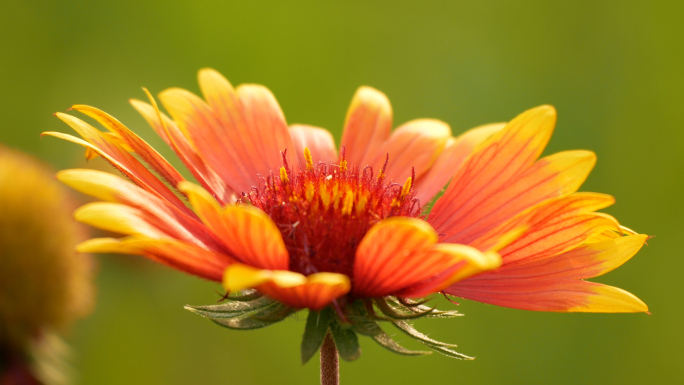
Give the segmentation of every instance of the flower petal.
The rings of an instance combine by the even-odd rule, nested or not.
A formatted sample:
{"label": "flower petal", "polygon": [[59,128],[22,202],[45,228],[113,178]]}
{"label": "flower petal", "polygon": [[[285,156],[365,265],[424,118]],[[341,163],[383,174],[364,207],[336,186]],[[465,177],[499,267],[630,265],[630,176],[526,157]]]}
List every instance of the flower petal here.
{"label": "flower petal", "polygon": [[389,153],[389,160],[385,173],[389,179],[402,182],[411,176],[413,167],[417,180],[428,170],[442,150],[451,134],[450,127],[445,123],[437,120],[427,119],[420,119],[405,123],[392,132],[389,138],[377,152],[371,164],[377,171],[382,167]]}
{"label": "flower petal", "polygon": [[[379,297],[390,294],[437,273],[425,273],[422,269],[444,270],[452,265],[453,258],[443,253],[433,253],[429,261],[424,260],[426,254],[438,240],[437,234],[431,226],[425,222],[416,218],[398,217],[392,217],[379,222],[369,229],[357,248],[354,266],[354,294],[363,297]],[[417,275],[411,273],[416,269],[422,270]]]}
{"label": "flower petal", "polygon": [[167,144],[171,147],[195,178],[222,203],[231,203],[235,201],[234,193],[211,167],[198,155],[196,150],[186,136],[182,133],[173,120],[159,111],[154,100],[150,95],[150,99],[153,105],[137,100],[132,99],[130,102],[133,106],[145,119],[148,123]]}
{"label": "flower petal", "polygon": [[[263,175],[267,172],[282,167],[283,159],[282,152],[288,152],[287,159],[289,163],[293,165],[294,153],[294,146],[282,110],[270,90],[263,86],[252,84],[244,84],[237,87],[236,92],[239,97],[244,115],[247,133],[251,138],[251,142],[261,151],[256,153],[246,152],[243,147],[241,151],[245,157],[251,157],[256,166],[257,171]],[[210,94],[203,90],[207,98],[211,104]]]}
{"label": "flower petal", "polygon": [[[530,167],[541,153],[549,140],[556,120],[555,110],[549,106],[543,106],[525,112],[514,119],[503,129],[484,142],[459,170],[450,183],[445,193],[436,203],[431,214],[430,221],[440,233],[447,234],[448,242],[469,244],[459,239],[450,239],[458,233],[484,217],[489,211],[483,213],[479,208],[480,204],[485,204]],[[476,207],[475,215],[471,214]],[[484,225],[477,228],[484,229]]]}
{"label": "flower petal", "polygon": [[348,111],[342,137],[341,145],[344,149],[347,161],[362,168],[369,164],[375,157],[377,152],[390,135],[392,124],[392,111],[388,98],[381,92],[369,87],[360,87],[355,94]]}
{"label": "flower petal", "polygon": [[172,239],[151,239],[144,236],[135,235],[120,239],[108,238],[91,239],[76,246],[79,252],[96,253],[116,253],[141,255],[181,271],[218,282],[222,280],[223,272],[229,264],[234,263],[233,259],[223,254],[208,250],[193,244]]}
{"label": "flower petal", "polygon": [[296,124],[298,125],[291,125],[289,129],[294,145],[294,150],[299,163],[300,168],[304,168],[306,164],[304,156],[304,149],[307,148],[311,151],[313,163],[322,162],[326,163],[338,161],[338,157],[333,137],[329,131],[321,128],[310,126]]}
{"label": "flower petal", "polygon": [[78,191],[106,201],[120,203],[135,209],[139,211],[139,217],[151,226],[162,229],[164,233],[176,238],[211,249],[219,249],[218,243],[210,234],[208,230],[198,219],[194,214],[190,216],[179,210],[172,204],[115,175],[100,171],[83,169],[71,169],[57,172],[57,179]]}
{"label": "flower petal", "polygon": [[110,137],[81,120],[70,115],[59,113],[54,114],[61,120],[65,122],[81,135],[85,140],[81,140],[73,136],[54,132],[46,132],[42,134],[60,138],[86,147],[96,152],[109,162],[116,168],[138,185],[146,190],[151,192],[172,203],[182,211],[190,212],[180,199],[161,181],[116,141],[112,141]]}
{"label": "flower petal", "polygon": [[[595,163],[595,155],[588,151],[568,151],[549,156],[531,164],[543,147],[535,135],[548,136],[555,120],[555,113],[553,109],[539,108],[523,114],[484,144],[478,152],[468,160],[451,182],[444,196],[438,200],[432,212],[430,221],[440,233],[446,234],[444,242],[469,244],[492,229],[506,222],[520,212],[542,201],[574,192],[586,178]],[[534,149],[529,149],[531,143],[537,143]]]}
{"label": "flower petal", "polygon": [[242,152],[237,152],[235,148],[243,144],[232,141],[240,137],[235,127],[224,127],[215,115],[213,110],[200,98],[186,90],[171,88],[162,92],[159,97],[166,109],[174,119],[179,129],[196,150],[202,161],[211,167],[231,189],[238,191],[246,191],[259,182],[257,173],[251,161],[251,157],[241,157]]}
{"label": "flower petal", "polygon": [[440,291],[454,283],[480,273],[498,268],[501,264],[501,257],[495,252],[482,252],[470,246],[454,244],[437,244],[430,249],[426,254],[424,258],[426,265],[433,259],[433,254],[443,254],[451,257],[450,266],[446,269],[442,268],[433,270],[432,275],[428,275],[420,281],[394,294],[403,297],[418,298]]}
{"label": "flower petal", "polygon": [[[599,276],[613,270],[623,264],[638,252],[649,237],[645,235],[632,235],[595,243],[585,244],[561,254],[522,261],[515,264],[508,265],[492,276],[512,278],[539,276],[545,279],[558,279],[562,278],[583,279]],[[491,279],[484,275],[480,279],[484,280]]]}
{"label": "flower petal", "polygon": [[448,294],[502,306],[531,310],[551,311],[614,312],[634,312],[647,311],[646,305],[633,295],[621,289],[590,282],[581,281],[581,279],[598,276],[614,269],[630,259],[643,245],[648,236],[642,235],[635,235],[594,243],[586,244],[561,254],[534,259],[521,260],[517,263],[506,265],[495,271],[482,274],[457,283],[444,290]]}
{"label": "flower petal", "polygon": [[231,205],[221,208],[216,201],[207,191],[196,185],[189,182],[184,182],[179,185],[179,189],[187,195],[193,208],[202,220],[217,236],[220,241],[230,252],[232,256],[249,265],[260,268],[278,270],[286,270],[289,265],[289,257],[280,232],[271,218],[262,211],[252,206],[240,205]]}
{"label": "flower petal", "polygon": [[224,275],[224,288],[230,292],[255,287],[268,296],[293,307],[320,310],[337,298],[347,293],[351,287],[349,278],[345,275],[334,273],[318,273],[307,276],[294,272],[283,270],[262,270],[239,264],[234,264],[227,268]]}
{"label": "flower petal", "polygon": [[507,264],[524,259],[535,259],[558,254],[571,249],[597,235],[609,230],[619,232],[619,223],[611,216],[593,213],[566,217],[541,223],[533,227],[521,237],[503,249],[500,253]]}
{"label": "flower petal", "polygon": [[503,235],[509,233],[515,229],[523,227],[526,231],[534,227],[539,228],[545,226],[546,223],[566,217],[589,213],[610,206],[616,201],[612,196],[604,194],[582,192],[547,200],[525,210],[521,212],[512,219],[473,241],[470,245],[481,250],[489,250],[496,244]]}
{"label": "flower petal", "polygon": [[416,196],[422,204],[427,204],[439,191],[443,189],[477,146],[500,130],[507,124],[503,123],[496,123],[477,127],[467,131],[455,138],[449,138],[445,144],[444,148],[430,168],[422,177],[417,180],[415,187],[417,191]]}
{"label": "flower petal", "polygon": [[94,202],[82,206],[75,211],[74,216],[78,221],[92,226],[101,229],[127,235],[143,235],[149,238],[156,239],[169,238],[168,234],[157,227],[150,224],[145,216],[144,212],[138,209],[125,205],[116,203]]}
{"label": "flower petal", "polygon": [[78,111],[96,120],[106,128],[119,137],[157,173],[174,187],[180,182],[184,180],[180,173],[167,162],[161,155],[142,139],[130,130],[115,118],[105,112],[93,107],[85,105],[73,105],[71,109]]}
{"label": "flower petal", "polygon": [[[502,282],[511,286],[499,286],[477,287],[459,286],[457,291],[453,286],[443,290],[448,294],[462,297],[480,302],[492,304],[499,306],[536,311],[571,312],[600,312],[611,313],[634,312],[648,312],[647,306],[634,295],[619,288],[586,281],[565,279],[561,280],[543,281],[529,280],[525,282],[510,281]],[[461,293],[467,290],[467,296]]]}

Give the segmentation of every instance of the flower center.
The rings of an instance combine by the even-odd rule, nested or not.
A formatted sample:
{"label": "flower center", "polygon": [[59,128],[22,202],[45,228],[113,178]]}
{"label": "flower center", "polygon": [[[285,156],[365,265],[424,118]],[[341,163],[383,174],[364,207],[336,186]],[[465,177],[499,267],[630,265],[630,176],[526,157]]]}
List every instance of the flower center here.
{"label": "flower center", "polygon": [[363,168],[348,165],[344,157],[344,149],[338,163],[314,165],[309,150],[305,149],[306,169],[294,171],[284,162],[277,175],[273,173],[265,179],[265,186],[254,188],[242,198],[267,213],[280,229],[290,257],[290,270],[307,275],[319,272],[336,272],[352,277],[354,259],[357,247],[370,227],[380,220],[394,216],[418,217],[422,208],[412,188],[414,177],[409,177],[403,186],[386,180],[385,172],[388,160],[376,176],[370,166]]}

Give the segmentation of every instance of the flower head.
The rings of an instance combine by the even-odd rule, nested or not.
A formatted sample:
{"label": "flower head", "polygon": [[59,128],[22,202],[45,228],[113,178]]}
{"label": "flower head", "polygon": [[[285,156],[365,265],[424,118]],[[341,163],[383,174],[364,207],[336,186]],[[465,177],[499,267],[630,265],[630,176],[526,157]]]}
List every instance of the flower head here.
{"label": "flower head", "polygon": [[[47,133],[88,147],[89,156],[101,155],[132,181],[106,173],[88,170],[65,170],[57,175],[62,182],[108,202],[87,204],[76,212],[76,219],[94,226],[124,234],[124,238],[93,239],[78,246],[80,251],[140,254],[185,272],[223,283],[227,291],[243,293],[229,298],[238,305],[193,309],[209,317],[222,319],[225,327],[241,326],[231,314],[261,313],[260,319],[274,319],[306,307],[320,315],[335,308],[336,319],[356,325],[355,332],[381,338],[361,326],[361,319],[377,319],[376,310],[396,319],[436,313],[413,300],[440,292],[511,307],[537,310],[622,312],[647,311],[642,301],[622,290],[584,281],[619,266],[637,252],[647,238],[620,226],[614,218],[594,211],[612,204],[611,196],[576,192],[596,162],[593,152],[567,151],[539,159],[555,125],[555,110],[547,105],[527,111],[508,123],[481,126],[454,138],[447,123],[428,119],[409,121],[392,131],[392,110],[385,95],[367,86],[358,89],[348,112],[339,152],[329,131],[305,125],[288,125],[272,93],[260,85],[244,85],[234,88],[217,71],[201,70],[199,80],[204,99],[182,89],[168,89],[159,96],[170,117],[160,112],[151,96],[151,104],[133,100],[133,105],[187,166],[199,184],[186,181],[164,158],[116,119],[93,107],[77,105],[71,108],[99,121],[109,132],[104,133],[68,114],[56,114],[79,133],[83,139],[56,132]],[[446,186],[446,190],[428,214],[424,207]],[[263,293],[268,300],[254,298]]]}
{"label": "flower head", "polygon": [[0,383],[23,383],[37,377],[45,383],[58,383],[64,368],[49,368],[62,358],[55,349],[61,349],[61,344],[55,334],[67,330],[75,320],[85,316],[92,310],[94,289],[92,285],[92,264],[88,255],[77,255],[72,248],[86,237],[83,229],[71,219],[71,212],[76,206],[62,186],[55,181],[49,169],[28,155],[0,146],[0,240]]}

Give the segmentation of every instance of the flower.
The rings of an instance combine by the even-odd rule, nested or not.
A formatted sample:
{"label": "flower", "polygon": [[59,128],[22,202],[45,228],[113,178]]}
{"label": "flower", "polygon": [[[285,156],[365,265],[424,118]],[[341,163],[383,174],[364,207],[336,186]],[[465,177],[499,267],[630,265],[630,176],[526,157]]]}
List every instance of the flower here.
{"label": "flower", "polygon": [[[133,182],[95,170],[65,170],[57,178],[76,189],[108,202],[91,203],[76,211],[78,221],[126,235],[123,239],[97,238],[79,245],[79,251],[141,254],[182,271],[222,283],[228,292],[244,292],[233,301],[252,299],[252,288],[290,309],[308,308],[315,312],[332,307],[344,322],[361,314],[372,316],[377,306],[387,315],[430,313],[413,300],[440,292],[510,307],[556,311],[629,312],[648,310],[638,298],[620,289],[584,281],[619,266],[636,253],[648,238],[625,228],[609,215],[594,212],[611,204],[614,198],[601,194],[576,192],[594,165],[596,156],[588,151],[566,151],[538,159],[550,137],[557,117],[553,108],[545,105],[525,112],[506,124],[493,124],[475,128],[454,138],[447,123],[429,119],[411,120],[392,131],[392,110],[384,93],[362,86],[353,97],[347,116],[339,152],[329,131],[307,125],[288,125],[271,91],[257,84],[234,87],[215,70],[205,69],[198,74],[204,100],[185,90],[173,88],[162,92],[159,97],[170,117],[160,112],[150,95],[151,104],[136,100],[130,101],[188,168],[200,185],[185,180],[161,155],[116,119],[93,107],[77,105],[71,108],[94,119],[110,131],[104,133],[70,114],[55,114],[79,133],[83,139],[56,132],[46,133],[87,147],[89,157],[101,155]],[[424,208],[448,184],[428,215]],[[261,307],[239,305],[240,311],[257,311]],[[232,315],[238,309],[230,306],[221,308]],[[354,306],[365,302],[368,314]],[[208,308],[192,308],[208,316]],[[238,325],[225,320],[224,326]]]}
{"label": "flower", "polygon": [[64,346],[57,334],[67,331],[76,320],[89,314],[92,310],[94,299],[93,268],[89,255],[77,255],[73,250],[74,246],[86,238],[85,230],[71,219],[71,212],[76,206],[61,184],[55,182],[49,169],[35,159],[25,154],[0,146],[0,233],[0,383],[33,383],[39,379],[41,383],[62,383],[66,375],[63,354]]}

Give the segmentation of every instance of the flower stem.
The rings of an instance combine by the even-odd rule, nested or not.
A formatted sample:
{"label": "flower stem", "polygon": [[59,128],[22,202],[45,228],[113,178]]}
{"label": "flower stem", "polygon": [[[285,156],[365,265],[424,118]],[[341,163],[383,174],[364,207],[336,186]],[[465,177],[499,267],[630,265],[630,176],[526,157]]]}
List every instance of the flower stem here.
{"label": "flower stem", "polygon": [[333,340],[330,333],[328,333],[325,338],[320,351],[320,375],[321,385],[339,385],[339,357]]}

